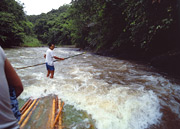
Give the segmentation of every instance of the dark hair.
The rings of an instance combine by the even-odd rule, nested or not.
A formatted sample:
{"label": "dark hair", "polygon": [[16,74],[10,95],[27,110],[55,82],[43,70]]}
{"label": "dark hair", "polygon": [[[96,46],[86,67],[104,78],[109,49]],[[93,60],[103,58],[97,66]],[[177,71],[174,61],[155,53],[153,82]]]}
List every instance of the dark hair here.
{"label": "dark hair", "polygon": [[49,48],[54,44],[52,43],[50,43],[48,44]]}

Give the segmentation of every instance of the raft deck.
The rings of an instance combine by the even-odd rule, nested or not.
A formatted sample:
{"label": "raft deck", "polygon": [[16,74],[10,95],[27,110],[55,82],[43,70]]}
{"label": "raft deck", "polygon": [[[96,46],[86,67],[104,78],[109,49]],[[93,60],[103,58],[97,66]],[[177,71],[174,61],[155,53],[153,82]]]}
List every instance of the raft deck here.
{"label": "raft deck", "polygon": [[49,97],[45,97],[36,99],[29,99],[20,110],[21,114],[22,114],[19,123],[21,129],[59,129],[63,129],[62,122],[62,116],[61,116],[64,103],[56,96],[47,96]]}

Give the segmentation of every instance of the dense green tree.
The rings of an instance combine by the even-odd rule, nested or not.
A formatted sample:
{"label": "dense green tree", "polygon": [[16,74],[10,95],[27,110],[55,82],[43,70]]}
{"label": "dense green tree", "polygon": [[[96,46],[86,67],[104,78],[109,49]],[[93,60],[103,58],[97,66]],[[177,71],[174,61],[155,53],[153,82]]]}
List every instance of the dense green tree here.
{"label": "dense green tree", "polygon": [[32,29],[33,25],[29,22],[26,19],[25,15],[23,11],[23,6],[18,3],[14,0],[1,0],[0,3],[0,39],[0,45],[3,47],[17,46],[23,43],[23,39],[25,35],[34,33],[32,31]]}
{"label": "dense green tree", "polygon": [[24,34],[23,33],[23,28],[15,21],[15,17],[14,15],[10,13],[0,12],[1,17],[0,18],[0,45],[4,47],[6,47],[14,45],[18,45],[22,42],[22,38]]}
{"label": "dense green tree", "polygon": [[72,22],[73,30],[71,34],[74,42],[79,46],[85,48],[83,47],[94,49],[98,51],[105,50],[117,53],[119,53],[124,50],[125,51],[136,52],[150,54],[156,54],[164,52],[174,48],[177,46],[177,42],[175,41],[177,36],[177,1],[167,1],[169,0],[160,1],[138,0],[140,1],[132,0],[120,0],[122,1],[114,0],[92,0],[88,1],[78,0],[73,0],[71,8]]}
{"label": "dense green tree", "polygon": [[66,5],[59,7],[59,9],[55,10],[54,9],[49,12],[46,14],[43,13],[43,14],[37,16],[31,15],[33,16],[28,16],[28,20],[32,22],[34,25],[34,31],[40,41],[45,44],[52,42],[56,44],[62,44],[60,45],[67,44],[71,44],[71,39],[69,30],[67,26],[68,26],[68,19],[67,21],[68,16],[69,16],[67,11],[69,7],[69,5]]}
{"label": "dense green tree", "polygon": [[149,55],[153,56],[154,55],[163,53],[174,48],[179,47],[177,40],[178,29],[177,24],[178,26],[178,11],[177,0],[173,1],[163,0],[165,1],[155,0],[138,0],[140,1],[132,0],[72,0],[71,5],[66,5],[62,6],[57,10],[52,10],[46,14],[42,14],[37,16],[28,16],[29,21],[31,21],[34,25],[34,30],[38,37],[38,39],[45,43],[53,42],[57,44],[74,44],[79,47],[93,50],[98,51],[109,52],[117,54],[124,51],[139,54]]}
{"label": "dense green tree", "polygon": [[131,0],[126,0],[121,4],[123,8],[124,8],[122,13],[124,14],[126,23],[124,30],[125,33],[128,34],[128,42],[131,43],[131,47],[133,47],[138,50],[140,49],[144,51],[151,51],[157,53],[163,52],[164,51],[173,47],[176,45],[172,43],[173,37],[176,34],[172,31],[176,32],[177,31],[176,27],[177,25],[176,12],[176,6],[175,1],[161,1],[163,2],[157,1],[154,2],[146,0],[135,1]]}

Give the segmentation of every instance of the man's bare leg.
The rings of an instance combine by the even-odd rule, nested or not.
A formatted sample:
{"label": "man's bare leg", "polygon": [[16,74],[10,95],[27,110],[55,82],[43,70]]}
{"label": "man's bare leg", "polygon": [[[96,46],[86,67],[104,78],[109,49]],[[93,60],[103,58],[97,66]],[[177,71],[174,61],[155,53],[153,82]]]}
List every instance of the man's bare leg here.
{"label": "man's bare leg", "polygon": [[51,75],[50,78],[53,78],[54,74],[54,71],[50,71]]}
{"label": "man's bare leg", "polygon": [[47,76],[48,78],[50,74],[50,70],[48,70]]}

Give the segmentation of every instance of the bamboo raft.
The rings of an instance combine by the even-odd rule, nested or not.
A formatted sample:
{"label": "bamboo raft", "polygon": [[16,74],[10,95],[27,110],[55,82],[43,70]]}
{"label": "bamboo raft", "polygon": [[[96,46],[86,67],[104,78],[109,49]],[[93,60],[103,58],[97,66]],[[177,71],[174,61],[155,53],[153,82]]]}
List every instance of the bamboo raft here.
{"label": "bamboo raft", "polygon": [[21,129],[31,128],[32,129],[63,129],[62,122],[62,111],[64,104],[57,96],[47,96],[49,97],[45,97],[36,99],[29,99],[20,110],[21,114],[22,114],[19,123]]}

